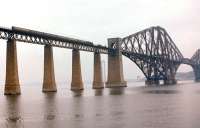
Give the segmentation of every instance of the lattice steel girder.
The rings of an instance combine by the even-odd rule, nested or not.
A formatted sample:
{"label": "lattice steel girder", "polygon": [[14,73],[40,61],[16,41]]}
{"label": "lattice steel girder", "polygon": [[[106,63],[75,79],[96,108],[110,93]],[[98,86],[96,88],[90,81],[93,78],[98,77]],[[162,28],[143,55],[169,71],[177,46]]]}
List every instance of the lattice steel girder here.
{"label": "lattice steel girder", "polygon": [[[134,54],[130,54],[127,52],[123,52],[121,53],[130,59],[134,62],[136,63],[136,64],[140,69],[143,73],[147,79],[148,80],[165,80],[169,79],[171,75],[175,74],[176,71],[178,67],[180,64],[180,62],[172,62],[164,60],[161,58],[151,58],[147,56],[142,56]],[[175,72],[173,72],[174,70]]]}
{"label": "lattice steel girder", "polygon": [[194,70],[195,76],[195,80],[199,82],[200,82],[200,49],[198,49],[192,57],[191,60],[195,63],[192,65]]}
{"label": "lattice steel girder", "polygon": [[[120,44],[121,51],[131,52],[130,53],[130,54],[135,53],[143,55],[146,55],[150,57],[159,57],[173,61],[181,61],[183,57],[183,56],[174,43],[170,37],[164,29],[160,27],[152,27],[136,33],[132,35],[130,35],[122,39],[122,41]],[[116,43],[113,43],[113,44],[112,48],[116,48]]]}
{"label": "lattice steel girder", "polygon": [[59,36],[51,34],[25,29],[12,29],[4,28],[0,27],[0,39],[4,39],[8,40],[9,39],[14,39],[17,41],[25,42],[29,43],[45,45],[52,45],[50,46],[65,48],[83,50],[81,51],[97,52],[107,54],[108,52],[108,48],[104,46],[99,45],[95,45],[91,42],[76,39],[60,36]]}
{"label": "lattice steel girder", "polygon": [[200,49],[198,49],[192,57],[191,59],[194,63],[194,65],[200,65]]}
{"label": "lattice steel girder", "polygon": [[183,58],[183,56],[178,49],[168,34],[163,28],[159,27],[152,27],[139,32],[121,39],[121,42],[115,42],[110,46],[115,49],[118,47],[122,53],[122,54],[126,56],[134,62],[136,63],[136,64],[141,70],[144,74],[148,80],[163,80],[170,79],[170,76],[176,75],[175,74],[178,67],[181,63]]}
{"label": "lattice steel girder", "polygon": [[[119,49],[122,54],[126,56],[136,63],[139,68],[140,68],[147,78],[147,79],[151,79],[155,80],[160,79],[169,79],[169,74],[174,75],[177,69],[180,64],[188,61],[184,60],[183,56],[174,43],[166,31],[162,27],[156,26],[158,27],[151,27],[144,30],[120,39],[120,42],[114,42],[108,47],[103,46],[99,45],[94,45],[92,42],[81,40],[60,36],[42,32],[31,30],[16,27],[12,27],[12,29],[0,27],[0,39],[13,39],[19,41],[36,44],[46,45],[50,45],[52,46],[72,49],[76,49],[84,51],[104,53],[106,54],[111,53],[115,54],[115,49]],[[198,50],[193,56],[190,60],[193,66],[200,65],[200,50]]]}
{"label": "lattice steel girder", "polygon": [[195,65],[197,66],[193,66],[193,68],[195,76],[195,80],[199,82],[200,82],[200,65]]}

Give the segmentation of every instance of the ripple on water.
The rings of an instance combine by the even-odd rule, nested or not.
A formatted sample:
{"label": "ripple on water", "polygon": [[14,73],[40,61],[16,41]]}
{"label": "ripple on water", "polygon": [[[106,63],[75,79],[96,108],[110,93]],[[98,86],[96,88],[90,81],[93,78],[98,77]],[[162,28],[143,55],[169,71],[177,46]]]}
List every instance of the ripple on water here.
{"label": "ripple on water", "polygon": [[21,121],[22,120],[21,116],[17,115],[12,115],[7,118],[6,119],[7,122],[11,122],[15,123]]}
{"label": "ripple on water", "polygon": [[46,116],[46,119],[49,120],[54,120],[55,119],[55,115],[51,114],[50,114]]}
{"label": "ripple on water", "polygon": [[179,91],[175,90],[146,90],[148,91],[144,91],[144,93],[151,94],[174,94],[181,93]]}

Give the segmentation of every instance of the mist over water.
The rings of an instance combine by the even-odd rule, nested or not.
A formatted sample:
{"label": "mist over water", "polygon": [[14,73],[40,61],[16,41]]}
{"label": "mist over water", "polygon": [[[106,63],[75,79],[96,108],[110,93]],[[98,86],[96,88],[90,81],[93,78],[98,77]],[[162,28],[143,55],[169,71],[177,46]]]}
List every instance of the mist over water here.
{"label": "mist over water", "polygon": [[73,128],[199,128],[200,124],[199,120],[200,116],[199,107],[200,109],[200,83],[195,83],[192,81],[184,81],[175,86],[145,87],[143,82],[129,83],[127,88],[116,89],[110,89],[106,88],[102,90],[94,90],[87,87],[84,91],[76,92],[72,92],[67,85],[58,85],[58,93],[42,93],[42,87],[37,85],[31,86],[22,85],[21,90],[22,94],[19,96],[7,96],[3,95],[4,86],[0,86],[0,128],[62,128],[66,127]]}

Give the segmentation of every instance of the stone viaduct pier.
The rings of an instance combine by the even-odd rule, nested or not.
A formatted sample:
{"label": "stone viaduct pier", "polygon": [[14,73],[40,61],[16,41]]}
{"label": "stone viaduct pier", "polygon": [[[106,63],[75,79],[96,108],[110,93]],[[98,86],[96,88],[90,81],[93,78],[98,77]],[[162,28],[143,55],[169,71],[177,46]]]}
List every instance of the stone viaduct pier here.
{"label": "stone viaduct pier", "polygon": [[7,40],[6,72],[5,89],[3,94],[20,94],[20,86],[18,74],[17,53],[17,41],[36,44],[44,45],[44,68],[43,85],[42,92],[53,92],[57,91],[55,79],[54,68],[53,51],[53,47],[57,47],[66,48],[72,49],[72,71],[71,90],[80,90],[84,89],[84,85],[82,80],[81,67],[80,54],[80,50],[83,51],[94,52],[94,65],[93,88],[98,89],[104,88],[104,82],[102,78],[101,54],[108,54],[108,71],[107,80],[105,83],[105,87],[111,88],[116,87],[126,87],[127,83],[124,79],[123,72],[123,68],[122,55],[127,57],[137,65],[144,74],[146,78],[146,85],[159,85],[160,80],[164,80],[164,85],[171,85],[176,84],[175,74],[180,64],[186,64],[191,65],[194,70],[195,78],[196,81],[200,81],[200,50],[197,50],[191,59],[184,58],[170,37],[164,29],[158,26],[156,27],[151,27],[144,30],[128,36],[123,38],[108,38],[108,47],[100,45],[96,45],[91,42],[47,33],[17,27],[7,28],[0,27],[0,39],[4,39]]}

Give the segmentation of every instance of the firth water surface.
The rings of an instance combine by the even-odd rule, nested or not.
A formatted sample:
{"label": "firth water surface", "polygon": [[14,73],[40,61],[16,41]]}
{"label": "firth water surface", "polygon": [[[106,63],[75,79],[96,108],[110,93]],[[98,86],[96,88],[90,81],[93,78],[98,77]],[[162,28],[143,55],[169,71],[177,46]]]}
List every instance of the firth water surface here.
{"label": "firth water surface", "polygon": [[1,85],[0,98],[0,128],[200,128],[200,83],[195,83],[191,81],[190,82],[180,83],[176,86],[154,87],[147,87],[135,86],[140,85],[144,83],[129,83],[127,88],[121,89],[113,89],[93,90],[88,88],[81,92],[72,92],[65,86],[58,86],[58,93],[50,93],[46,94],[41,92],[41,86],[27,86],[23,85],[21,88],[22,94],[19,96],[4,96],[3,91],[4,87]]}

